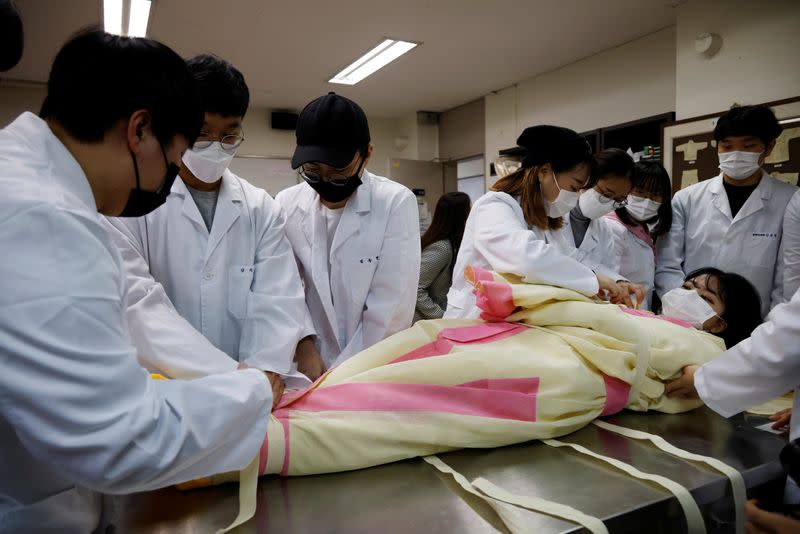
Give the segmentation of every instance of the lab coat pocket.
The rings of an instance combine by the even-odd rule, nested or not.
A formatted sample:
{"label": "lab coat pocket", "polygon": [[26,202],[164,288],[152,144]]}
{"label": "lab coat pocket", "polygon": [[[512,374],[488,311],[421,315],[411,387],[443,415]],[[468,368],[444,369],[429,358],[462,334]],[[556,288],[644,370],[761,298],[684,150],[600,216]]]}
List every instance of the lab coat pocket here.
{"label": "lab coat pocket", "polygon": [[750,265],[774,266],[776,259],[777,251],[779,244],[779,234],[772,232],[750,232],[746,235],[743,247],[743,252],[744,260]]}
{"label": "lab coat pocket", "polygon": [[236,265],[229,268],[228,281],[228,308],[231,314],[238,319],[242,319],[246,316],[247,310],[247,299],[249,295],[254,273],[254,269],[253,265]]}
{"label": "lab coat pocket", "polygon": [[370,287],[376,270],[380,262],[380,256],[376,254],[375,255],[361,256],[355,258],[350,262],[351,268],[347,276],[351,276],[351,283],[349,284],[351,295],[353,302],[360,303],[364,302]]}

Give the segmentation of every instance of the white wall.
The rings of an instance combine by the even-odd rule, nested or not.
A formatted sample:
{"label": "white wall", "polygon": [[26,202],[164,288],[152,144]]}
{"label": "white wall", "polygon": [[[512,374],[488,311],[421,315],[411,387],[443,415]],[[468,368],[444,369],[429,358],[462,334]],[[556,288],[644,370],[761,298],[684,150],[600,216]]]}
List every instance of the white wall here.
{"label": "white wall", "polygon": [[488,177],[488,166],[497,155],[499,149],[514,146],[516,138],[525,127],[537,124],[555,124],[571,128],[580,132],[675,110],[675,28],[671,27],[525,81],[486,97],[486,176]]}
{"label": "white wall", "polygon": [[[388,175],[388,158],[416,159],[419,151],[416,118],[416,114],[411,114],[399,119],[369,119],[370,128],[374,150],[372,159],[369,165],[371,172],[384,176]],[[241,156],[259,156],[277,159],[291,158],[295,146],[295,136],[294,131],[273,130],[270,126],[270,110],[265,108],[250,107],[244,121],[245,140],[237,152]],[[0,88],[0,127],[4,127],[24,111],[38,113],[47,90],[42,86],[22,86],[2,84]],[[409,137],[409,142],[403,150],[397,148],[394,140],[399,137]],[[429,137],[435,137],[438,150],[438,133],[430,133]]]}
{"label": "white wall", "polygon": [[0,84],[0,128],[4,127],[14,120],[18,115],[25,111],[30,111],[38,114],[42,103],[46,94],[46,90],[44,86],[32,85],[12,85]]}
{"label": "white wall", "polygon": [[[677,7],[677,67],[676,118],[681,119],[727,110],[732,103],[753,104],[800,96],[800,3],[796,0],[693,0]],[[722,47],[715,57],[707,58],[697,53],[694,48],[695,35],[705,32],[719,33],[723,40]]]}

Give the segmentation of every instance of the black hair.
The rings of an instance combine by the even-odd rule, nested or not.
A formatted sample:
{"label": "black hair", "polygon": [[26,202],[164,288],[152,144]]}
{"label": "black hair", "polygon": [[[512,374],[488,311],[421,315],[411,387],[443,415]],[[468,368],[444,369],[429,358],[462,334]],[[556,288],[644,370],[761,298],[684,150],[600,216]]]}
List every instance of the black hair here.
{"label": "black hair", "polygon": [[165,45],[151,39],[117,36],[90,27],[79,32],[64,45],[55,57],[48,80],[48,92],[39,115],[44,119],[56,120],[72,137],[83,143],[99,143],[118,121],[129,118],[135,111],[144,109],[150,113],[154,135],[164,145],[170,143],[176,134],[183,135],[191,145],[200,132],[204,115],[197,96],[195,83],[183,59]]}
{"label": "black hair", "polygon": [[587,189],[595,186],[599,180],[612,176],[625,178],[633,184],[635,171],[634,162],[630,155],[626,152],[617,148],[608,148],[594,155],[594,167],[589,181],[585,186]]}
{"label": "black hair", "polygon": [[187,60],[189,70],[196,80],[200,97],[204,111],[221,115],[227,117],[242,117],[246,114],[249,104],[249,90],[241,72],[229,62],[210,54],[202,54]]}
{"label": "black hair", "polygon": [[[650,233],[654,240],[659,236],[668,233],[671,227],[673,216],[671,201],[672,189],[671,180],[665,168],[659,163],[655,161],[640,161],[635,164],[635,170],[633,190],[638,189],[661,195],[662,200],[656,216],[652,219],[643,222],[647,223],[658,221],[657,225]],[[617,215],[626,225],[633,226],[639,224],[628,213],[623,206],[615,211]]]}
{"label": "black hair", "polygon": [[727,325],[726,329],[718,335],[725,341],[727,349],[732,347],[750,336],[753,330],[762,322],[761,309],[761,299],[757,290],[744,276],[731,272],[725,272],[710,266],[693,271],[684,278],[687,281],[704,274],[717,282],[717,292],[725,306],[725,310],[721,316]]}
{"label": "black hair", "polygon": [[437,202],[432,222],[420,240],[422,250],[434,242],[445,239],[449,241],[453,249],[453,254],[450,266],[451,275],[462,239],[467,218],[470,212],[471,202],[470,196],[463,192],[449,192],[441,196]]}
{"label": "black hair", "polygon": [[720,141],[727,137],[736,136],[756,136],[766,145],[776,139],[781,134],[782,128],[771,109],[762,105],[752,105],[740,106],[734,105],[730,110],[719,118],[714,129],[714,139]]}

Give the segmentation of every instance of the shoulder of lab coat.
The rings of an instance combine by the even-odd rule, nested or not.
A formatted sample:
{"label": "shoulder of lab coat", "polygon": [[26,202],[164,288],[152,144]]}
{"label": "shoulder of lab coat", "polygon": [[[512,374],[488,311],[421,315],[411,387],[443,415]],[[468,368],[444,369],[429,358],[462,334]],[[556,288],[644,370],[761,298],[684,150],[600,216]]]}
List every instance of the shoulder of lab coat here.
{"label": "shoulder of lab coat", "polygon": [[[507,193],[489,192],[479,198],[468,217],[473,218],[474,245],[488,260],[493,270],[500,272],[517,274],[530,283],[538,283],[569,288],[587,295],[595,295],[598,291],[597,278],[590,268],[585,266],[557,247],[546,242],[545,231],[530,227],[525,220],[523,211],[517,200]],[[568,241],[570,236],[563,236]],[[463,277],[463,273],[459,273],[459,277]]]}
{"label": "shoulder of lab coat", "polygon": [[800,385],[800,290],[788,303],[782,304],[773,309],[766,321],[755,329],[750,337],[701,367],[695,374],[695,385],[699,395],[710,408],[726,417],[771,400]]}
{"label": "shoulder of lab coat", "polygon": [[[236,370],[237,362],[210,342],[177,312],[161,284],[153,278],[144,251],[144,242],[140,230],[144,223],[144,218],[118,218],[110,217],[101,219],[109,235],[119,251],[123,261],[126,289],[125,301],[132,342],[136,348],[140,364],[147,369],[174,378],[188,379]],[[161,218],[154,218],[154,224],[161,224]]]}
{"label": "shoulder of lab coat", "polygon": [[[781,290],[781,299],[784,303],[789,301],[800,286],[800,191],[795,192],[786,208],[783,223],[781,250],[780,254],[783,261],[783,276]],[[774,305],[779,303],[773,300]]]}
{"label": "shoulder of lab coat", "polygon": [[[255,456],[264,439],[271,402],[271,391],[263,374],[253,370],[190,381],[154,382],[137,362],[129,340],[122,300],[124,290],[119,256],[98,219],[94,206],[86,206],[88,185],[79,166],[39,118],[0,132],[0,186],[5,192],[0,198],[0,247],[15,258],[14,262],[0,262],[0,276],[9,285],[0,295],[0,319],[3,356],[0,360],[0,416],[9,422],[20,443],[40,462],[79,485],[108,493],[143,491],[223,471],[241,469]],[[220,411],[215,415],[206,408],[211,404]],[[20,136],[30,137],[25,142],[17,141]]]}

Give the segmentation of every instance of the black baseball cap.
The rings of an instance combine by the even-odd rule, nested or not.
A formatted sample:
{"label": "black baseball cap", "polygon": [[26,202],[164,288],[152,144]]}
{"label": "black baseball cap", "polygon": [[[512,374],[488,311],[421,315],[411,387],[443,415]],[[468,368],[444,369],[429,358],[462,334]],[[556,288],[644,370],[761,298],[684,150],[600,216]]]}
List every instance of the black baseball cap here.
{"label": "black baseball cap", "polygon": [[310,162],[327,164],[335,168],[342,168],[351,163],[356,151],[365,149],[371,141],[366,115],[360,106],[348,98],[330,92],[308,104],[299,115],[296,130],[297,145],[291,163],[293,169]]}

